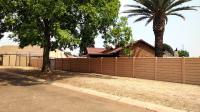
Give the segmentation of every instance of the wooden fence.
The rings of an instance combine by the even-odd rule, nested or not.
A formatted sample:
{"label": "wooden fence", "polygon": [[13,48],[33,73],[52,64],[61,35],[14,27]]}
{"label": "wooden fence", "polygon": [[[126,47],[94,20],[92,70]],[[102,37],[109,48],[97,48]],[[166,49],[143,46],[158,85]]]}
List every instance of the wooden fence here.
{"label": "wooden fence", "polygon": [[29,66],[36,67],[41,67],[42,63],[42,57],[40,56],[33,56],[26,54],[0,54],[0,66],[18,66],[25,67]]}
{"label": "wooden fence", "polygon": [[179,83],[198,84],[200,85],[200,58],[131,58],[123,58],[119,57],[121,58],[75,58],[55,59],[51,60],[51,66],[53,69],[69,71],[74,72],[82,72],[95,73],[99,73],[109,75],[127,77],[139,78],[146,79],[164,81],[175,82]]}

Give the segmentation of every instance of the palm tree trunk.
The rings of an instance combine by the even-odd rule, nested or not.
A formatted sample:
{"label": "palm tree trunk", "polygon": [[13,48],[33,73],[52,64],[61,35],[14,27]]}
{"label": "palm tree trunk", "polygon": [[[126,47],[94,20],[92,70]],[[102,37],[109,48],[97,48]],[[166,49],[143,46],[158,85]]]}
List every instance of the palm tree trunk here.
{"label": "palm tree trunk", "polygon": [[165,19],[161,16],[156,16],[153,22],[153,27],[155,38],[155,56],[158,57],[163,57],[163,38],[165,27]]}
{"label": "palm tree trunk", "polygon": [[154,31],[155,37],[155,56],[158,57],[163,57],[163,37],[164,31]]}

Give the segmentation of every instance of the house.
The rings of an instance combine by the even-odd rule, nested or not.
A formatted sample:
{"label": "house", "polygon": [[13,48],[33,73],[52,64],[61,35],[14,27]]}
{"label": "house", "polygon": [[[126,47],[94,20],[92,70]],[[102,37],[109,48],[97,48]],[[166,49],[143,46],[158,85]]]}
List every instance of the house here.
{"label": "house", "polygon": [[[155,57],[155,53],[154,46],[153,46],[145,41],[141,39],[141,40],[136,41],[131,45],[130,45],[126,47],[132,50],[132,55],[130,56],[135,57]],[[121,47],[113,49],[112,48],[108,49],[102,48],[87,48],[87,56],[90,57],[123,57],[125,56],[123,52],[123,48]],[[168,51],[163,51],[165,52],[164,56],[167,57],[171,57],[173,56],[169,54]]]}
{"label": "house", "polygon": [[[41,48],[38,46],[29,46],[22,48],[24,49],[19,48],[19,46],[9,45],[5,45],[7,46],[1,46],[0,49],[0,65],[9,66],[28,66],[30,64],[30,60],[36,58],[42,58],[43,54],[43,48]],[[66,58],[66,56],[63,51],[56,49],[55,51],[51,51],[49,56],[50,56],[51,60],[53,58]]]}

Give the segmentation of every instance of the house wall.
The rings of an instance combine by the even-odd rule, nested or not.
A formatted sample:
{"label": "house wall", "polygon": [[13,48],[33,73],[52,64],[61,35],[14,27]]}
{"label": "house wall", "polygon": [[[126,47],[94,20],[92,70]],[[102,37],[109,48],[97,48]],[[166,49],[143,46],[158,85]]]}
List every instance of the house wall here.
{"label": "house wall", "polygon": [[136,43],[138,44],[134,45],[132,49],[133,49],[133,57],[155,57],[155,53],[154,49],[147,45],[143,43]]}

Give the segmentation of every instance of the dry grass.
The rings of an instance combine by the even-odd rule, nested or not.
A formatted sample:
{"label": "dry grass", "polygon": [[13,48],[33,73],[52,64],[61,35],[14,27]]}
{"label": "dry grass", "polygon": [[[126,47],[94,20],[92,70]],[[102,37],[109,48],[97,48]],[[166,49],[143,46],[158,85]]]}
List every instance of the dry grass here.
{"label": "dry grass", "polygon": [[[69,84],[80,87],[87,88],[111,94],[120,96],[127,97],[143,101],[150,102],[157,104],[163,105],[174,108],[194,112],[200,112],[200,86],[196,85],[191,85],[175,83],[157,81],[132,78],[120,77],[110,76],[98,74],[88,73],[71,73],[67,72],[55,71],[51,76],[51,80],[52,80]],[[17,72],[21,71],[20,73],[28,75],[38,76],[40,76],[36,74],[40,74],[38,70],[31,70],[31,68],[27,69],[23,69],[23,70],[19,68],[14,70]]]}

